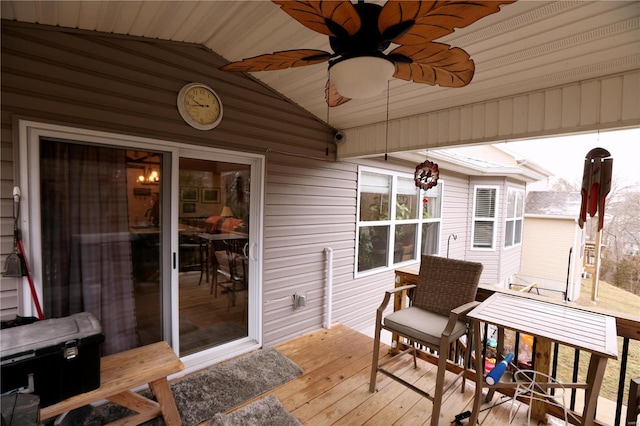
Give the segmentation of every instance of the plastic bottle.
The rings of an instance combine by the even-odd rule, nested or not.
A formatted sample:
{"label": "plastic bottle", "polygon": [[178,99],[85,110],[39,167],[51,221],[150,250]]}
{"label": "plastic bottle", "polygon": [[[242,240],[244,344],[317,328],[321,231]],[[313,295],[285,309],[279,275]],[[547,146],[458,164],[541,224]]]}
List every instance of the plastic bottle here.
{"label": "plastic bottle", "polygon": [[500,379],[506,370],[510,362],[513,360],[514,356],[511,352],[505,358],[505,359],[495,366],[487,375],[485,379],[487,384],[492,385],[496,384]]}
{"label": "plastic bottle", "polygon": [[532,355],[533,341],[533,336],[525,334],[521,334],[520,339],[518,350],[518,357],[517,364],[522,368],[530,368],[531,366]]}

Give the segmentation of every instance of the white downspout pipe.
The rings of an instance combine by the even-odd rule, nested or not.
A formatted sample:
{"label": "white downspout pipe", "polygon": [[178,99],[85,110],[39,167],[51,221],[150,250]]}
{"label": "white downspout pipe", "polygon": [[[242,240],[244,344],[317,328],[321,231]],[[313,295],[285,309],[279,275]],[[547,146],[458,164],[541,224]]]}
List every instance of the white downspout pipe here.
{"label": "white downspout pipe", "polygon": [[332,320],[332,298],[333,276],[333,248],[328,247],[324,249],[324,251],[327,257],[327,268],[326,289],[326,293],[325,318],[325,322],[324,326],[327,330],[331,328]]}

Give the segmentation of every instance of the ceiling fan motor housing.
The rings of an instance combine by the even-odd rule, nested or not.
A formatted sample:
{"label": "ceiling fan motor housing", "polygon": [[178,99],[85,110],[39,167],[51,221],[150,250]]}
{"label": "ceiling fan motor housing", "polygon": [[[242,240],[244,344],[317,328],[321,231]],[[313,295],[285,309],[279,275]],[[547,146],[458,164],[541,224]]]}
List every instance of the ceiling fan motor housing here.
{"label": "ceiling fan motor housing", "polygon": [[335,53],[341,57],[334,62],[345,59],[362,56],[371,56],[384,57],[384,52],[390,45],[390,40],[383,40],[381,35],[378,30],[378,19],[382,7],[376,4],[368,3],[359,3],[354,5],[357,12],[361,19],[361,27],[357,33],[351,36],[339,25],[327,19],[327,25],[335,35],[330,38],[330,46]]}

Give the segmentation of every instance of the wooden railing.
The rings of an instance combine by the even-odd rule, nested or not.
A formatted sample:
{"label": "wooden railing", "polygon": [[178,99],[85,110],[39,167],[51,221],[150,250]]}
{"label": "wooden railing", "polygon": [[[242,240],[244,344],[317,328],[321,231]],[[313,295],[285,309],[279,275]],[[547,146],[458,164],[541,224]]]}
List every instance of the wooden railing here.
{"label": "wooden railing", "polygon": [[[595,307],[584,307],[579,308],[589,311],[603,313],[616,318],[617,335],[622,341],[622,348],[617,361],[620,367],[620,374],[618,380],[615,419],[612,419],[614,426],[623,426],[635,424],[635,413],[630,413],[623,419],[622,412],[622,407],[626,402],[623,397],[624,391],[629,388],[634,377],[627,377],[627,366],[629,346],[629,341],[640,341],[640,320],[636,317],[619,313],[605,312]],[[546,354],[540,353],[534,344],[532,359],[536,359],[546,363],[545,365],[538,364],[536,368],[539,371],[549,371],[552,377],[556,378],[558,346],[554,347],[554,358],[550,357]],[[483,301],[496,292],[501,292],[521,295],[523,297],[537,298],[542,297],[532,294],[523,294],[516,291],[484,285],[480,285],[476,297],[476,301]],[[417,270],[412,268],[402,268],[396,270],[395,286],[398,287],[406,285],[417,284]],[[398,310],[404,307],[406,299],[406,294],[397,294],[394,301],[394,310]],[[574,423],[581,417],[579,413],[574,412],[576,397],[574,392],[571,396],[570,408],[573,415],[569,417]],[[418,351],[418,357],[434,364],[438,361],[435,356],[423,351]],[[550,405],[546,405],[546,412],[557,417],[563,417],[561,409]],[[575,351],[573,369],[574,376],[578,374],[579,351]],[[453,363],[448,363],[447,368],[455,373],[461,372],[462,367]],[[512,396],[513,390],[507,389],[500,392]],[[467,374],[470,380],[475,380],[475,372]],[[400,344],[391,351],[399,351],[404,345]],[[611,423],[603,423],[596,420],[595,425],[602,425]],[[392,336],[392,341],[398,341],[398,336]],[[568,365],[572,360],[563,360]],[[610,361],[609,365],[614,363],[616,361]]]}

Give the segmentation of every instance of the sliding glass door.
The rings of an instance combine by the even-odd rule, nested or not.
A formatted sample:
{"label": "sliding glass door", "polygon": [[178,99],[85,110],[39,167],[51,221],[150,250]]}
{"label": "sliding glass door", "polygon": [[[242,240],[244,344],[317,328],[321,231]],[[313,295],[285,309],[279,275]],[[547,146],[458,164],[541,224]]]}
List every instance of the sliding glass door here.
{"label": "sliding glass door", "polygon": [[160,141],[136,143],[123,136],[89,134],[79,138],[77,132],[51,131],[43,124],[38,130],[24,132],[29,137],[20,147],[25,152],[23,170],[36,170],[25,176],[29,220],[26,228],[36,281],[46,318],[58,318],[85,311],[93,313],[101,323],[105,337],[103,356],[162,340],[170,342],[181,356],[208,353],[236,342],[259,345],[259,268],[257,240],[260,218],[254,206],[259,205],[261,157],[180,146]]}
{"label": "sliding glass door", "polygon": [[179,258],[179,329],[180,355],[187,355],[248,336],[250,276],[249,239],[251,227],[250,202],[251,166],[244,164],[181,157],[179,161],[179,202],[178,206]]}

